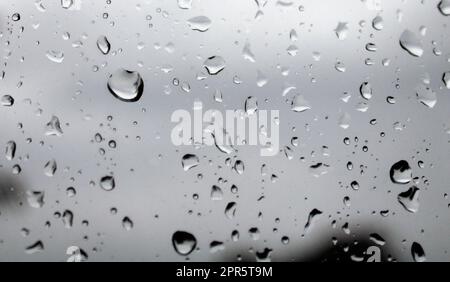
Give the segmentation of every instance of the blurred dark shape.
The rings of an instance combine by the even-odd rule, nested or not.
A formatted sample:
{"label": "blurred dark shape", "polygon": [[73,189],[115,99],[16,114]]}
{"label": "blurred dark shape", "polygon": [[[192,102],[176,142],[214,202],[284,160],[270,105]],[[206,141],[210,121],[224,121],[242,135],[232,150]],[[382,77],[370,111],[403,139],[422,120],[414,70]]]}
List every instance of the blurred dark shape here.
{"label": "blurred dark shape", "polygon": [[5,212],[14,213],[25,210],[23,206],[25,204],[26,198],[25,190],[18,176],[14,175],[5,172],[0,169],[0,216]]}

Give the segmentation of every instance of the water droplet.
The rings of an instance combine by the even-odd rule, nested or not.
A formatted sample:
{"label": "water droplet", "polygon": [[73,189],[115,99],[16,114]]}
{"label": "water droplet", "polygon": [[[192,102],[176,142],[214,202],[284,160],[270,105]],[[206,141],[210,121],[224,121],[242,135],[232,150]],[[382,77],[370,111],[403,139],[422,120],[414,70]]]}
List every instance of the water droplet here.
{"label": "water droplet", "polygon": [[343,22],[339,22],[335,30],[334,30],[336,35],[339,40],[343,40],[347,37],[348,29],[347,23]]}
{"label": "water droplet", "polygon": [[14,13],[12,16],[12,20],[16,22],[20,20],[21,18],[20,14],[18,13]]}
{"label": "water droplet", "polygon": [[229,202],[225,208],[225,216],[229,219],[233,219],[235,216],[237,208],[237,206],[236,202]]}
{"label": "water droplet", "polygon": [[372,21],[372,25],[374,29],[379,31],[383,29],[384,25],[383,20],[381,16],[376,16]]}
{"label": "water droplet", "polygon": [[390,170],[390,177],[393,182],[399,184],[405,184],[409,183],[412,179],[412,171],[407,161],[403,160],[402,160],[392,165],[392,166]]}
{"label": "water droplet", "polygon": [[179,8],[184,9],[191,9],[192,5],[192,0],[177,0]]}
{"label": "water droplet", "polygon": [[107,85],[109,90],[113,96],[122,101],[127,102],[134,102],[138,101],[141,97],[143,93],[144,89],[144,83],[141,76],[138,72],[131,71],[121,68],[112,74],[109,79]]}
{"label": "water droplet", "polygon": [[57,136],[59,137],[63,135],[63,132],[61,128],[60,122],[58,117],[54,116],[53,115],[51,119],[46,125],[45,135],[50,136]]}
{"label": "water droplet", "polygon": [[44,245],[41,241],[37,241],[31,245],[27,247],[26,246],[25,252],[28,254],[33,254],[38,253],[44,251]]}
{"label": "water droplet", "polygon": [[2,106],[9,107],[13,105],[14,103],[14,98],[12,96],[8,95],[4,95],[4,97],[3,95],[0,102]]}
{"label": "water droplet", "polygon": [[344,113],[343,113],[339,119],[338,123],[341,128],[346,129],[350,127],[351,115],[346,112]]}
{"label": "water droplet", "polygon": [[400,203],[408,212],[415,213],[418,211],[420,205],[419,200],[419,188],[418,188],[414,186],[412,187],[406,191],[399,194],[397,198]]}
{"label": "water droplet", "polygon": [[222,71],[226,66],[225,60],[221,57],[219,56],[213,56],[211,57],[210,57],[204,62],[204,66],[209,74],[212,75],[216,75]]}
{"label": "water droplet", "polygon": [[313,209],[309,214],[308,219],[304,227],[305,233],[309,231],[312,227],[313,225],[318,219],[322,213],[323,212],[317,209]]}
{"label": "water droplet", "polygon": [[416,96],[419,102],[428,107],[428,108],[432,108],[436,105],[437,101],[437,97],[435,92],[429,87],[425,85],[421,84],[416,89]]}
{"label": "water droplet", "polygon": [[441,13],[445,16],[449,16],[450,14],[450,0],[441,0],[439,4],[438,3],[438,7]]}
{"label": "water droplet", "polygon": [[223,242],[218,241],[214,241],[210,243],[210,253],[216,253],[220,251],[223,251],[225,248],[225,246]]}
{"label": "water droplet", "polygon": [[423,49],[422,44],[420,40],[414,33],[409,30],[406,29],[401,35],[399,40],[401,47],[413,56],[417,57],[421,57],[423,53]]}
{"label": "water droplet", "polygon": [[411,254],[415,262],[422,262],[426,261],[426,255],[422,247],[419,243],[415,242],[413,242],[411,246]]}
{"label": "water droplet", "polygon": [[49,177],[53,177],[57,169],[57,165],[56,160],[52,159],[45,164],[44,169],[44,174],[48,176]]}
{"label": "water droplet", "polygon": [[10,161],[14,159],[16,150],[16,143],[13,141],[9,141],[6,146],[5,155],[6,159]]}
{"label": "water droplet", "polygon": [[179,255],[186,256],[190,254],[195,248],[197,244],[197,241],[195,237],[190,233],[183,231],[178,231],[173,234],[172,239],[172,243],[175,250]]}
{"label": "water droplet", "polygon": [[303,96],[304,95],[298,95],[294,97],[291,104],[291,109],[296,112],[303,112],[307,110],[311,109],[311,108],[308,101],[307,102]]}
{"label": "water droplet", "polygon": [[73,225],[73,220],[74,216],[72,212],[69,210],[65,210],[63,213],[62,220],[64,224],[65,228],[71,228]]}
{"label": "water droplet", "polygon": [[191,18],[187,21],[189,26],[192,30],[203,32],[207,31],[210,27],[212,23],[210,19],[208,17],[204,16],[198,16]]}
{"label": "water droplet", "polygon": [[233,168],[235,172],[241,175],[243,174],[245,169],[244,164],[241,160],[237,160],[234,165]]}
{"label": "water droplet", "polygon": [[445,72],[443,75],[442,80],[444,83],[447,89],[450,89],[450,72]]}
{"label": "water droplet", "polygon": [[122,226],[126,231],[130,231],[134,227],[134,223],[132,221],[129,217],[124,217],[122,220]]}
{"label": "water droplet", "polygon": [[365,82],[361,84],[360,89],[360,93],[363,98],[367,100],[370,100],[372,97],[372,87],[370,83],[369,82]]}
{"label": "water droplet", "polygon": [[199,165],[199,159],[196,155],[192,154],[187,154],[182,157],[182,166],[185,172]]}
{"label": "water droplet", "polygon": [[381,246],[385,245],[386,241],[378,234],[377,233],[373,233],[369,235],[371,236],[369,237],[371,241],[372,241],[376,244],[380,246]]}
{"label": "water droplet", "polygon": [[100,182],[100,186],[103,190],[108,191],[110,191],[114,189],[115,187],[115,180],[113,176],[105,176],[101,178]]}
{"label": "water droplet", "polygon": [[64,59],[64,53],[60,51],[53,50],[49,50],[48,52],[47,50],[46,56],[49,60],[55,63],[62,63]]}
{"label": "water droplet", "polygon": [[43,207],[44,203],[44,197],[45,195],[43,191],[27,191],[27,201],[31,208],[39,208]]}
{"label": "water droplet", "polygon": [[105,55],[107,55],[110,51],[111,47],[110,43],[107,38],[106,36],[100,36],[97,40],[97,46],[100,51]]}
{"label": "water droplet", "polygon": [[74,4],[74,0],[61,0],[61,4],[62,8],[66,9],[70,9],[73,5]]}
{"label": "water droplet", "polygon": [[215,185],[213,185],[211,191],[211,195],[210,193],[211,200],[222,200],[223,198],[223,192],[221,188]]}
{"label": "water droplet", "polygon": [[242,53],[243,58],[253,63],[256,62],[255,56],[252,52],[250,48],[250,44],[248,43],[247,42],[244,46]]}
{"label": "water droplet", "polygon": [[256,83],[258,87],[263,87],[268,83],[268,79],[267,78],[262,72],[258,70],[257,72]]}
{"label": "water droplet", "polygon": [[247,98],[245,102],[245,112],[249,115],[255,114],[258,109],[258,103],[256,98],[252,96],[251,96]]}

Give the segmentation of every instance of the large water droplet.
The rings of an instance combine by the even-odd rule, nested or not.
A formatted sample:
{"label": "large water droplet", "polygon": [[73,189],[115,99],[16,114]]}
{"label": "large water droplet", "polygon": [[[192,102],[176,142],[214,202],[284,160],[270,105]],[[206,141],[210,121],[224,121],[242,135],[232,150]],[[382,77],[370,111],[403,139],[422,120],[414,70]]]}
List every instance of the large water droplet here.
{"label": "large water droplet", "polygon": [[105,55],[107,55],[110,51],[111,46],[109,41],[108,40],[106,36],[100,36],[97,41],[97,46],[100,51]]}
{"label": "large water droplet", "polygon": [[224,212],[226,217],[230,219],[233,219],[235,216],[237,208],[237,206],[236,202],[229,202],[225,208],[225,212]]}
{"label": "large water droplet", "polygon": [[57,168],[57,165],[56,160],[52,159],[45,164],[44,169],[44,174],[48,176],[49,177],[53,177],[56,172]]}
{"label": "large water droplet", "polygon": [[409,183],[412,179],[412,171],[407,161],[403,160],[402,160],[392,165],[392,166],[390,170],[390,177],[393,182],[399,184],[405,184]]}
{"label": "large water droplet", "polygon": [[175,250],[178,254],[185,256],[189,255],[195,248],[197,244],[197,241],[195,237],[190,233],[183,231],[178,231],[173,234],[172,239],[172,243]]}
{"label": "large water droplet", "polygon": [[438,7],[441,13],[445,16],[449,16],[450,14],[450,0],[442,0],[438,5]]}
{"label": "large water droplet", "polygon": [[401,47],[413,56],[417,57],[421,57],[423,53],[423,49],[422,44],[419,38],[414,33],[409,30],[406,29],[401,35],[399,40]]}
{"label": "large water droplet", "polygon": [[101,178],[100,182],[100,186],[103,190],[108,191],[110,191],[114,189],[115,187],[115,180],[113,176],[105,176]]}
{"label": "large water droplet", "polygon": [[307,110],[311,109],[311,108],[308,101],[302,96],[304,95],[298,95],[294,97],[291,103],[291,109],[296,112],[303,112]]}
{"label": "large water droplet", "polygon": [[27,191],[27,201],[31,208],[39,208],[43,207],[44,203],[44,195],[45,195],[43,191]]}
{"label": "large water droplet", "polygon": [[385,245],[386,241],[378,234],[377,233],[374,233],[370,234],[370,240],[374,242],[376,244],[381,246]]}
{"label": "large water droplet", "polygon": [[397,198],[400,203],[408,212],[415,213],[419,210],[419,205],[420,207],[419,200],[419,188],[418,188],[414,186],[412,187],[406,191],[399,194]]}
{"label": "large water droplet", "polygon": [[322,213],[323,212],[317,209],[313,209],[309,214],[308,219],[304,227],[305,233],[309,231]]}
{"label": "large water droplet", "polygon": [[419,243],[415,242],[413,242],[411,246],[411,254],[415,262],[422,262],[426,261],[426,255],[422,247]]}
{"label": "large water droplet", "polygon": [[211,56],[213,57],[209,57],[204,63],[204,66],[209,74],[212,75],[216,75],[223,70],[226,66],[225,60],[221,57],[219,56]]}
{"label": "large water droplet", "polygon": [[184,9],[191,9],[192,5],[192,0],[177,0],[179,8]]}
{"label": "large water droplet", "polygon": [[55,63],[62,63],[64,59],[64,53],[60,51],[53,50],[49,50],[48,52],[47,50],[46,56],[49,60]]}
{"label": "large water droplet", "polygon": [[0,101],[1,105],[7,107],[9,107],[13,105],[14,103],[14,98],[12,96],[8,95],[3,95]]}
{"label": "large water droplet", "polygon": [[9,141],[6,146],[5,155],[6,159],[10,161],[14,158],[16,150],[16,143],[13,141]]}
{"label": "large water droplet", "polygon": [[255,114],[258,108],[258,103],[256,98],[252,96],[251,96],[247,98],[245,102],[245,110],[248,115]]}
{"label": "large water droplet", "polygon": [[61,6],[65,9],[70,9],[73,5],[74,4],[74,0],[61,0]]}
{"label": "large water droplet", "polygon": [[108,81],[107,85],[109,90],[113,95],[115,97],[122,101],[129,102],[134,102],[138,101],[141,97],[143,93],[144,89],[144,83],[139,73],[137,72],[126,70],[121,68],[112,74]]}
{"label": "large water droplet", "polygon": [[192,154],[187,154],[182,157],[182,166],[185,172],[199,165],[199,159],[196,155]]}
{"label": "large water droplet", "polygon": [[343,40],[347,37],[348,29],[347,23],[343,22],[339,22],[335,30],[334,29],[336,36],[339,38],[337,39]]}
{"label": "large water droplet", "polygon": [[132,221],[129,217],[124,217],[122,220],[122,226],[126,231],[130,231],[134,227],[134,223]]}
{"label": "large water droplet", "polygon": [[360,93],[363,98],[367,100],[370,100],[372,97],[372,92],[373,92],[371,84],[369,82],[365,82],[361,84],[360,89]]}
{"label": "large water droplet", "polygon": [[44,245],[41,241],[37,241],[31,245],[27,247],[26,246],[25,252],[28,254],[33,254],[38,253],[44,251]]}
{"label": "large water droplet", "polygon": [[45,135],[50,136],[57,136],[59,137],[63,135],[63,132],[61,128],[60,122],[58,117],[54,116],[53,115],[51,119],[46,125]]}
{"label": "large water droplet", "polygon": [[379,31],[383,29],[384,26],[382,17],[380,16],[376,16],[372,21],[372,25],[374,29]]}
{"label": "large water droplet", "polygon": [[210,27],[212,23],[210,19],[208,17],[204,16],[199,16],[191,18],[187,21],[190,28],[197,31],[203,32],[207,31]]}
{"label": "large water droplet", "polygon": [[210,193],[211,200],[222,200],[223,198],[223,192],[221,188],[215,185],[213,185],[211,191],[211,195]]}
{"label": "large water droplet", "polygon": [[437,101],[437,96],[435,92],[429,87],[425,85],[421,84],[416,89],[416,94],[418,101],[429,108],[433,108],[436,105]]}
{"label": "large water droplet", "polygon": [[62,220],[64,224],[65,228],[71,228],[73,225],[73,220],[74,216],[72,212],[69,210],[65,210],[63,213]]}

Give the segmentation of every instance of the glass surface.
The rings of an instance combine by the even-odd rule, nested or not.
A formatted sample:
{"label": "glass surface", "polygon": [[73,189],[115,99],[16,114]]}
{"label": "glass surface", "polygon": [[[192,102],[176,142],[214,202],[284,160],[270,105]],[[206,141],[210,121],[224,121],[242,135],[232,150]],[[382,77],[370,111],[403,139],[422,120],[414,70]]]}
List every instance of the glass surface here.
{"label": "glass surface", "polygon": [[[138,1],[98,0],[25,1],[0,0],[0,129],[0,261],[279,261],[342,260],[449,261],[450,240],[449,184],[450,160],[450,1],[352,0],[226,0],[156,0]],[[173,138],[179,136],[172,116],[181,110],[192,114],[191,124],[209,125],[194,115],[201,104],[203,113],[212,108],[224,116],[234,112],[244,118],[255,117],[263,123],[262,113],[278,113],[279,117],[252,128],[258,131],[256,144],[243,135],[233,144],[209,144],[201,138],[180,146]],[[273,145],[273,155],[262,154],[267,145]],[[273,134],[270,144],[260,143],[265,135]],[[204,128],[199,131],[210,137],[211,132]]]}

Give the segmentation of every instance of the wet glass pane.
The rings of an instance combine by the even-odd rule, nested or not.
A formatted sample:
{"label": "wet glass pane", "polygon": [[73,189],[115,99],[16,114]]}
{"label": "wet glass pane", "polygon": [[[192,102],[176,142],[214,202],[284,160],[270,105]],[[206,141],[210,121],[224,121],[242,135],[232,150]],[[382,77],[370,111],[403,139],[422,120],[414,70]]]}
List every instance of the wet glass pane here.
{"label": "wet glass pane", "polygon": [[4,0],[0,1],[0,147],[0,261],[206,261],[449,261],[450,207],[448,175],[450,171],[450,1],[354,0],[343,1],[249,0],[129,0],[44,0],[24,1]]}

